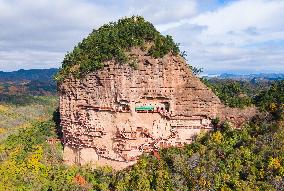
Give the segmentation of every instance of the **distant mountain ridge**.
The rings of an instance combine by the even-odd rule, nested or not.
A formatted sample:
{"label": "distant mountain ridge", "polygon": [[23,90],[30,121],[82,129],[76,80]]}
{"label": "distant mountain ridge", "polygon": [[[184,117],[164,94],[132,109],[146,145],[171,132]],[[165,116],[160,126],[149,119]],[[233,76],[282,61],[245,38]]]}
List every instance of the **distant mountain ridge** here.
{"label": "distant mountain ridge", "polygon": [[[0,71],[0,82],[10,82],[8,81],[14,82],[33,81],[48,82],[53,82],[53,76],[57,73],[59,69],[55,68],[52,68],[48,69],[28,69],[30,70],[21,69],[17,71],[7,72]],[[242,80],[252,80],[256,79],[269,80],[279,80],[284,79],[284,73],[270,73],[248,74],[239,74],[223,73],[221,74],[210,74],[202,75],[202,77],[210,79],[211,78],[225,79]]]}
{"label": "distant mountain ridge", "polygon": [[27,70],[21,69],[17,71],[10,72],[6,72],[0,71],[0,82],[6,82],[10,81],[14,82],[31,81],[46,81],[50,82],[54,80],[53,79],[54,74],[59,70],[55,68],[50,68],[52,69],[33,69]]}
{"label": "distant mountain ridge", "polygon": [[13,95],[17,94],[20,95],[24,94],[31,95],[45,95],[56,94],[56,83],[53,78],[54,74],[57,73],[58,69],[54,68],[50,68],[52,69],[39,69],[23,70],[23,69],[16,71],[10,72],[6,72],[0,71],[0,96],[7,95]]}
{"label": "distant mountain ridge", "polygon": [[280,80],[284,79],[284,73],[268,73],[250,74],[238,74],[222,73],[224,74],[216,75],[205,75],[202,77],[210,79],[213,78],[224,79],[241,80],[251,81],[252,80],[266,80],[271,81],[276,80]]}

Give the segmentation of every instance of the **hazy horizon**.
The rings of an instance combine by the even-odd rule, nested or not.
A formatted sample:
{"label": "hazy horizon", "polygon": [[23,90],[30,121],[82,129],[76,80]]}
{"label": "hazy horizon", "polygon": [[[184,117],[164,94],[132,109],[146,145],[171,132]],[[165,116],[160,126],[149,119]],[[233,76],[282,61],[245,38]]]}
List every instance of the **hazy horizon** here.
{"label": "hazy horizon", "polygon": [[[202,72],[200,75],[200,76],[204,76],[219,75],[227,74],[232,75],[251,75],[268,74],[284,74],[284,70],[283,72],[248,72],[250,71],[242,72],[226,71],[223,72],[209,73]],[[28,71],[29,70],[43,70],[56,69],[60,69],[58,68],[34,68],[26,69],[22,68],[17,70],[6,71],[0,70],[0,72],[16,72],[22,70]]]}

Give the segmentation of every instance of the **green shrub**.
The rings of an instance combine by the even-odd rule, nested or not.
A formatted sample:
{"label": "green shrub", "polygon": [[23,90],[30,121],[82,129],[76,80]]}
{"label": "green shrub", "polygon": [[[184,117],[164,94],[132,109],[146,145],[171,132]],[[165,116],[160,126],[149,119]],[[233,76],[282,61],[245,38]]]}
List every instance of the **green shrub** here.
{"label": "green shrub", "polygon": [[62,81],[67,75],[72,74],[79,77],[93,71],[103,68],[103,64],[104,62],[112,59],[121,64],[132,60],[125,54],[133,47],[139,47],[144,50],[147,50],[145,44],[150,44],[148,54],[156,58],[162,57],[168,53],[179,54],[180,52],[177,44],[175,44],[171,36],[162,36],[150,22],[145,21],[143,17],[137,16],[133,16],[131,17],[118,20],[118,22],[113,22],[104,25],[98,29],[93,31],[92,33],[75,47],[71,53],[67,53],[62,63],[62,67],[55,76],[56,81]]}
{"label": "green shrub", "polygon": [[235,107],[242,108],[253,105],[252,104],[252,99],[250,94],[249,93],[249,89],[246,84],[240,81],[228,80],[210,80],[202,79],[203,83],[213,90],[212,91],[219,97],[219,98],[224,104],[230,107]]}
{"label": "green shrub", "polygon": [[254,103],[259,107],[260,111],[267,111],[273,114],[273,116],[277,118],[278,119],[284,119],[284,80],[280,81],[278,81],[271,85],[271,86],[268,90],[264,90],[258,95],[254,98]]}

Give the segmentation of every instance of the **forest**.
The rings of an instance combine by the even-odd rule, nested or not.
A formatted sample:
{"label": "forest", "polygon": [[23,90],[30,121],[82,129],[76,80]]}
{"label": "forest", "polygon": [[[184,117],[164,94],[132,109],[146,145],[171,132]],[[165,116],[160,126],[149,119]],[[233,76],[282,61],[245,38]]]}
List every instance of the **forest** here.
{"label": "forest", "polygon": [[241,81],[212,79],[203,81],[219,96],[223,103],[231,107],[240,107],[255,106],[262,112],[248,122],[240,129],[233,129],[228,122],[220,122],[217,117],[214,121],[214,130],[207,133],[202,133],[195,138],[195,142],[183,148],[167,148],[159,151],[159,157],[150,154],[141,156],[137,164],[130,168],[120,171],[115,171],[108,167],[93,169],[89,166],[64,166],[62,157],[61,130],[59,124],[60,119],[57,110],[57,97],[41,95],[33,96],[6,95],[0,102],[0,190],[91,190],[105,191],[110,190],[126,191],[171,190],[175,191],[198,190],[220,190],[224,191],[235,190],[273,190],[277,191],[283,190],[284,184],[284,81],[254,83]]}

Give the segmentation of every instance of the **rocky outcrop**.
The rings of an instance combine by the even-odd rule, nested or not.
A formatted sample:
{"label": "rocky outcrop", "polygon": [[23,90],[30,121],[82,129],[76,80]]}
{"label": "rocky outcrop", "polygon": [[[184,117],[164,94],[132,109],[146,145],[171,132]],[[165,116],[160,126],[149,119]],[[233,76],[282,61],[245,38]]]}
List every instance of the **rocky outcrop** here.
{"label": "rocky outcrop", "polygon": [[77,163],[81,164],[90,163],[94,165],[109,165],[116,169],[122,169],[135,163],[138,157],[145,152],[151,152],[161,148],[173,146],[179,147],[191,142],[198,133],[212,129],[211,120],[220,115],[230,119],[234,122],[241,123],[250,116],[238,116],[240,112],[236,111],[232,113],[222,105],[219,99],[194,75],[180,56],[174,56],[170,53],[159,59],[155,59],[139,49],[134,49],[130,52],[134,62],[132,67],[127,64],[120,64],[113,61],[106,62],[103,70],[90,73],[81,79],[70,77],[59,83],[61,124],[63,128],[64,138],[64,160],[70,164]]}

